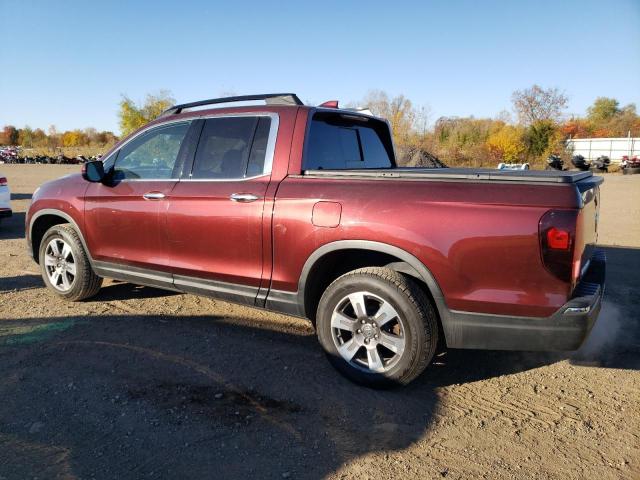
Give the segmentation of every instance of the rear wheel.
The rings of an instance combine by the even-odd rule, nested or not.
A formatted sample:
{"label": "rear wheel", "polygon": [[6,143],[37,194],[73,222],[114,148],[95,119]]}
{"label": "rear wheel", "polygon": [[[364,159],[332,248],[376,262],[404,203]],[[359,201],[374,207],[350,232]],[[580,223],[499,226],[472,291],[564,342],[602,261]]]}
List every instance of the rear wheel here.
{"label": "rear wheel", "polygon": [[387,387],[407,384],[419,376],[433,358],[438,342],[438,325],[435,311],[426,295],[412,279],[387,268],[371,267],[352,271],[340,277],[327,288],[319,303],[316,324],[319,340],[333,366],[348,378],[358,383],[374,387]]}
{"label": "rear wheel", "polygon": [[40,244],[39,261],[44,282],[48,288],[62,298],[72,301],[78,301],[92,297],[99,291],[103,280],[93,272],[86,253],[78,234],[70,224],[60,224],[52,227],[45,233]]}

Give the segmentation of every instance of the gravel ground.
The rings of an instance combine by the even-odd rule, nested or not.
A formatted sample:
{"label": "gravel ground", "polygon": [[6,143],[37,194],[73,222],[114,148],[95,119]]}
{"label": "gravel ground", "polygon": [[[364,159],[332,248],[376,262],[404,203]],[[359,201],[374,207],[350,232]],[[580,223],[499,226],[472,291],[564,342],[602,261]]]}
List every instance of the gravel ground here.
{"label": "gravel ground", "polygon": [[0,479],[74,478],[289,478],[374,479],[409,478],[601,479],[640,478],[640,331],[636,288],[640,275],[640,176],[608,175],[603,186],[600,237],[609,257],[606,299],[601,317],[588,344],[575,354],[543,354],[452,350],[440,355],[424,375],[407,388],[382,392],[361,388],[346,381],[328,365],[309,325],[301,320],[203,298],[109,281],[94,300],[67,304],[44,289],[37,267],[25,254],[23,218],[33,190],[42,182],[75,170],[79,167],[27,165],[0,165],[12,188],[15,216],[0,228]]}

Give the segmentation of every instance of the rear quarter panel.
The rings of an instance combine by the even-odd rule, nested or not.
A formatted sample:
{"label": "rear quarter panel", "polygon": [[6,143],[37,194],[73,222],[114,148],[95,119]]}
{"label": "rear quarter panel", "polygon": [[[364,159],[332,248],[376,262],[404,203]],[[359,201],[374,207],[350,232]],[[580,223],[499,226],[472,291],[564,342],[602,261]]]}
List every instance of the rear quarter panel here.
{"label": "rear quarter panel", "polygon": [[[565,303],[570,292],[570,285],[555,279],[543,266],[539,250],[538,221],[549,208],[578,208],[575,188],[568,186],[470,182],[414,181],[367,179],[323,178],[294,175],[286,178],[279,187],[274,209],[273,238],[274,264],[271,288],[288,291],[297,291],[299,278],[306,259],[320,246],[338,240],[370,240],[396,246],[414,255],[430,270],[443,292],[448,309],[497,314],[529,316],[548,316]],[[336,228],[314,226],[311,220],[313,207],[318,201],[330,201],[342,204],[341,222]]]}

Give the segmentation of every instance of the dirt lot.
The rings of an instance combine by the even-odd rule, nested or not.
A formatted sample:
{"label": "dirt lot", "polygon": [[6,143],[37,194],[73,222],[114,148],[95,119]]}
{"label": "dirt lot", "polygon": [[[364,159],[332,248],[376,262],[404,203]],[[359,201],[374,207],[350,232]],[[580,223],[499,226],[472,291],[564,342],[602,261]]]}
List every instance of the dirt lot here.
{"label": "dirt lot", "polygon": [[312,330],[304,321],[189,295],[182,295],[110,281],[94,300],[75,304],[65,303],[45,290],[36,265],[25,254],[23,214],[37,185],[79,167],[0,165],[12,188],[16,215],[0,228],[0,479],[51,478],[376,478],[522,478],[597,479],[640,478],[640,320],[637,290],[640,273],[640,176],[608,175],[603,188],[600,237],[609,257],[606,301],[594,334],[582,351],[570,355],[469,351],[450,351],[440,357],[418,381],[404,389],[382,392],[357,387],[339,376],[323,357]]}

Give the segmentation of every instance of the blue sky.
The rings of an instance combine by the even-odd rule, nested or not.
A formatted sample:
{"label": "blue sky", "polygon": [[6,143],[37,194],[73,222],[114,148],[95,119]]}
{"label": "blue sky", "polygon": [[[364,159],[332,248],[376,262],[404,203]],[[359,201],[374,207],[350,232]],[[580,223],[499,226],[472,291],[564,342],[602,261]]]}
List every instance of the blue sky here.
{"label": "blue sky", "polygon": [[0,0],[0,124],[46,128],[53,123],[60,129],[92,127],[117,131],[117,111],[121,93],[139,101],[148,93],[168,88],[179,102],[215,97],[225,93],[243,94],[282,91],[295,91],[303,100],[318,103],[332,98],[346,102],[361,99],[371,88],[408,96],[416,104],[429,104],[433,120],[442,115],[493,116],[510,107],[511,92],[536,84],[562,89],[570,98],[568,113],[582,114],[597,96],[613,96],[623,104],[634,102],[640,107],[640,0],[576,1],[362,1],[271,2],[265,1],[124,1],[120,2]]}

